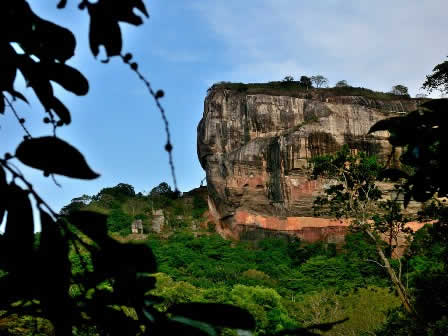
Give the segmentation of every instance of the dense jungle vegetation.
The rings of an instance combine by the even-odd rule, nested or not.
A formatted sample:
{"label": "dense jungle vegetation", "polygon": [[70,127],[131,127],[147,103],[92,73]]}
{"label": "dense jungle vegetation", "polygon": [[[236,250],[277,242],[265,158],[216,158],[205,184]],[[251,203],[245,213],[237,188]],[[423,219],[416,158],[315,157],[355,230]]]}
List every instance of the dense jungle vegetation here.
{"label": "dense jungle vegetation", "polygon": [[[195,302],[231,304],[246,309],[254,316],[256,323],[255,335],[271,334],[278,331],[316,324],[343,321],[322,335],[371,335],[375,333],[390,335],[387,328],[397,328],[385,324],[387,318],[400,321],[396,316],[404,316],[400,309],[400,301],[395,293],[375,251],[375,246],[367,236],[361,232],[348,234],[342,246],[323,242],[307,244],[296,238],[278,236],[258,241],[232,241],[221,238],[215,231],[214,225],[207,220],[204,188],[199,188],[180,196],[172,191],[166,183],[162,183],[146,195],[135,193],[132,186],[123,183],[113,187],[104,189],[94,196],[84,195],[75,199],[60,211],[66,216],[79,210],[94,211],[108,215],[108,229],[111,236],[120,241],[148,245],[155,255],[158,266],[156,287],[150,294],[160,298],[155,307],[163,313],[175,304]],[[408,250],[401,261],[404,266],[402,277],[411,290],[428,276],[436,276],[444,271],[442,256],[445,250],[440,233],[430,225],[417,232]],[[92,261],[86,250],[78,253],[73,249],[69,252],[73,275],[85,275],[85,268],[93,269]],[[27,318],[3,322],[11,334],[22,334],[34,329],[33,318]],[[151,230],[152,214],[162,208],[165,217],[163,230],[157,234]],[[136,219],[142,219],[145,233],[141,234],[131,234],[131,223]],[[81,295],[80,287],[74,284],[70,288],[70,295],[75,298]],[[49,327],[44,320],[38,319],[38,330],[42,335]],[[96,329],[80,328],[78,335],[89,335],[97,333]],[[232,335],[235,331],[222,328],[219,334]],[[398,272],[398,260],[392,260],[393,265]],[[100,285],[110,289],[110,284],[106,281]],[[40,237],[37,233],[35,245],[39,245]],[[130,316],[136,315],[133,309],[129,309]]]}

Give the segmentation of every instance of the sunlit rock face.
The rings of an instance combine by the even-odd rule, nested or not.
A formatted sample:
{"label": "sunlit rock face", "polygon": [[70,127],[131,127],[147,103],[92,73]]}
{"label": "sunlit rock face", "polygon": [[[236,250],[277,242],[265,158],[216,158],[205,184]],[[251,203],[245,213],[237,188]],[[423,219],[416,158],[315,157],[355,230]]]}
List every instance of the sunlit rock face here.
{"label": "sunlit rock face", "polygon": [[391,157],[392,149],[384,132],[377,132],[373,135],[366,135],[374,123],[395,113],[412,111],[418,106],[415,100],[380,102],[359,97],[343,96],[322,98],[279,96],[260,94],[249,94],[220,88],[211,90],[205,100],[203,117],[198,126],[198,156],[207,178],[210,212],[218,224],[218,228],[223,235],[236,238],[246,236],[249,231],[271,230],[296,235],[307,241],[342,241],[348,224],[331,219],[313,218],[312,203],[323,187],[323,182],[309,179],[308,160],[314,156],[337,151],[346,143],[352,150],[361,150],[376,155],[381,159],[392,163],[397,157]]}

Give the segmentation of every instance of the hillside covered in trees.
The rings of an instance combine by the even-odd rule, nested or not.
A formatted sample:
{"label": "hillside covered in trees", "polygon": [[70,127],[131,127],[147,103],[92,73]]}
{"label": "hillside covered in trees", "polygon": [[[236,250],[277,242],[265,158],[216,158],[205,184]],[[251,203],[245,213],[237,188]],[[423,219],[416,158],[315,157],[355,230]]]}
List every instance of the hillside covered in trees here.
{"label": "hillside covered in trees", "polygon": [[[213,224],[207,221],[206,188],[198,188],[182,195],[173,192],[166,183],[162,183],[147,194],[135,193],[134,188],[127,184],[121,183],[114,187],[105,188],[93,196],[84,195],[75,199],[61,210],[61,214],[68,216],[78,211],[92,211],[108,215],[107,225],[110,236],[120,241],[148,245],[154,253],[158,267],[155,277],[158,281],[150,294],[159,297],[156,307],[161,313],[176,304],[194,302],[231,304],[248,310],[256,320],[255,335],[272,334],[282,330],[341,321],[323,335],[366,335],[381,331],[387,319],[400,313],[400,301],[394,292],[369,237],[360,232],[346,235],[344,246],[319,242],[312,244],[303,243],[299,239],[277,235],[258,241],[237,241],[225,240],[215,232]],[[443,269],[441,257],[445,250],[433,228],[429,226],[420,230],[401,261],[405,266],[401,275],[410,289],[430,273]],[[69,255],[73,273],[81,275],[93,267],[89,252],[72,248]],[[0,327],[14,335],[32,332],[36,320],[30,317],[6,320]],[[153,213],[164,213],[164,223],[156,233],[152,228]],[[134,220],[143,220],[144,232],[138,234],[130,232]],[[38,319],[38,334],[46,334],[46,328],[51,328],[45,320]],[[77,335],[92,335],[98,332],[91,328],[79,328]],[[73,284],[70,288],[70,295],[75,298],[82,294],[79,286]],[[221,335],[236,335],[234,331],[225,328],[220,330]],[[401,268],[398,260],[390,260],[397,271]],[[40,243],[40,234],[36,234],[36,245]],[[109,283],[105,282],[102,286],[108,289]],[[131,309],[128,314],[136,314]]]}

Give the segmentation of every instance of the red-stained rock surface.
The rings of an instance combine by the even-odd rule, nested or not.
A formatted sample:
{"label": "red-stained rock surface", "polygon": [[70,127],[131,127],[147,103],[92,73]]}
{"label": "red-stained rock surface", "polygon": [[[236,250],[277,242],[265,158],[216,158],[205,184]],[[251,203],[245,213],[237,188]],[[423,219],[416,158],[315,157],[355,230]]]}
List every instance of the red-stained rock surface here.
{"label": "red-stained rock surface", "polygon": [[[319,241],[339,244],[343,243],[345,234],[346,234],[349,226],[349,221],[325,218],[313,217],[289,217],[283,218],[272,216],[264,216],[260,214],[255,214],[242,210],[237,210],[231,222],[223,223],[221,220],[221,225],[218,226],[218,231],[224,236],[232,238],[239,238],[246,232],[252,230],[258,230],[275,231],[297,237],[304,241],[312,243]],[[401,254],[407,245],[406,234],[399,237],[396,253]],[[415,232],[424,226],[426,223],[416,222],[409,222],[406,226],[410,228]]]}
{"label": "red-stained rock surface", "polygon": [[265,216],[258,214],[252,214],[242,210],[237,210],[234,216],[234,220],[240,230],[243,227],[247,226],[248,228],[253,227],[269,230],[279,231],[285,233],[295,236],[305,241],[310,242],[322,241],[336,243],[342,243],[349,224],[346,221],[331,219],[312,217],[290,217],[282,218],[271,216]]}
{"label": "red-stained rock surface", "polygon": [[[347,229],[347,223],[336,220],[313,217],[312,203],[323,187],[323,181],[309,179],[308,160],[314,156],[337,151],[346,143],[354,150],[366,151],[394,164],[398,154],[391,155],[392,151],[385,132],[377,132],[373,135],[367,135],[369,129],[375,123],[398,112],[406,112],[416,109],[418,102],[414,100],[381,102],[358,97],[326,97],[320,100],[286,96],[245,93],[219,88],[210,91],[205,101],[203,117],[198,126],[198,157],[206,173],[210,215],[217,224],[217,229],[222,235],[238,239],[251,229],[285,233],[297,236],[306,241],[312,242],[320,240],[331,242],[341,242]],[[383,189],[391,190],[393,186],[385,184]]]}

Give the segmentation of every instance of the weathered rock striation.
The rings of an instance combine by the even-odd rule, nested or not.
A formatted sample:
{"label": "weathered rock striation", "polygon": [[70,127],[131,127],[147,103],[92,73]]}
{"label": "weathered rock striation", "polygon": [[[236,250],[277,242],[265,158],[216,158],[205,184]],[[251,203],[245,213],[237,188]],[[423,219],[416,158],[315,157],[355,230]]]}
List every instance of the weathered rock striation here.
{"label": "weathered rock striation", "polygon": [[198,126],[198,156],[207,178],[210,211],[223,235],[238,238],[249,236],[255,231],[283,232],[296,235],[307,241],[323,240],[337,242],[342,240],[348,224],[333,219],[313,218],[312,203],[322,187],[322,181],[309,181],[308,160],[314,156],[337,151],[346,143],[350,148],[378,155],[381,159],[393,162],[396,158],[390,157],[391,147],[384,132],[367,135],[369,129],[374,123],[395,113],[412,111],[417,108],[418,100],[379,101],[356,96],[343,96],[317,97],[308,93],[301,96],[254,94],[218,87],[210,90],[205,100],[203,117]]}

